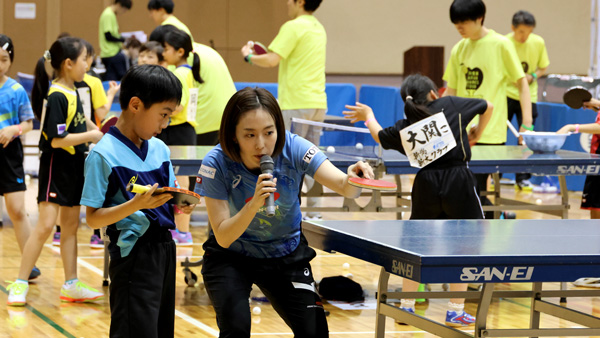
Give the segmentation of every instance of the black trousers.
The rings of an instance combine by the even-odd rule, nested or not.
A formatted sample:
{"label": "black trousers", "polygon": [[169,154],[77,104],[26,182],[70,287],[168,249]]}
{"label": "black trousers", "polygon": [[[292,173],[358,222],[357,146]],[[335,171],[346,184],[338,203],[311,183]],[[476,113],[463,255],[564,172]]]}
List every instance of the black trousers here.
{"label": "black trousers", "polygon": [[[508,121],[512,121],[513,118],[516,114],[518,126],[521,126],[522,122],[522,110],[520,105],[520,101],[509,98],[507,98],[508,117]],[[515,175],[517,184],[518,183],[531,178],[531,174],[527,173],[517,173]],[[537,105],[534,103],[532,103],[532,122],[534,125],[538,115],[537,109]]]}
{"label": "black trousers", "polygon": [[[220,332],[219,337],[250,337],[251,317],[249,300],[252,284],[256,284],[269,300],[273,307],[292,330],[296,337],[328,337],[328,327],[323,307],[319,296],[316,292],[314,280],[309,262],[315,255],[314,250],[308,247],[304,238],[298,248],[291,254],[282,258],[266,259],[256,259],[225,251],[216,244],[214,237],[210,237],[205,246],[206,250],[202,272],[206,289],[216,312],[217,322]],[[211,249],[207,244],[217,249]]]}
{"label": "black trousers", "polygon": [[103,81],[120,81],[126,73],[128,66],[126,58],[124,54],[120,50],[115,56],[106,58],[102,58],[102,63],[104,64],[106,71],[102,77]]}
{"label": "black trousers", "polygon": [[110,290],[110,302],[111,314],[110,337],[132,337],[161,338],[174,336],[175,300],[176,247],[169,232],[165,230],[158,234],[151,234],[149,238],[141,237],[127,257],[111,259],[109,273],[111,279]]}

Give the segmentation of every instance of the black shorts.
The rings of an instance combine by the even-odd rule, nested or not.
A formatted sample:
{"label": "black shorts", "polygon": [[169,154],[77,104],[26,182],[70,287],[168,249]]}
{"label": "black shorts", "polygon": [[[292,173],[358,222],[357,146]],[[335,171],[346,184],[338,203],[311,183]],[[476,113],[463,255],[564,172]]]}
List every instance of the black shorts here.
{"label": "black shorts", "polygon": [[418,172],[415,178],[411,194],[412,202],[412,210],[410,219],[483,219],[483,213],[476,181],[475,177],[471,171],[465,165],[440,168],[423,169]]}
{"label": "black shorts", "polygon": [[5,148],[0,147],[0,195],[8,193],[26,190],[26,185],[24,181],[25,174],[24,176],[23,160],[24,156],[23,151],[23,147],[20,138],[16,138],[8,144],[9,145]]}
{"label": "black shorts", "polygon": [[84,181],[84,168],[85,154],[81,153],[76,153],[72,155],[62,149],[58,149],[50,152],[42,152],[40,160],[39,175],[38,198],[38,203],[45,202],[49,202],[68,207],[76,206],[80,205],[81,198]]}
{"label": "black shorts", "polygon": [[[508,121],[512,121],[513,117],[516,115],[519,128],[522,124],[522,112],[520,104],[520,101],[512,99],[507,97]],[[535,124],[538,115],[536,103],[532,103],[532,124]]]}
{"label": "black shorts", "polygon": [[169,126],[163,130],[157,137],[161,140],[167,145],[179,146],[188,145],[196,146],[196,138],[197,138],[194,127],[190,123],[185,123],[173,126]]}
{"label": "black shorts", "polygon": [[210,146],[214,146],[218,144],[219,142],[219,131],[217,130],[218,131],[214,131],[201,134],[197,134],[197,140],[196,145],[200,146],[203,145]]}
{"label": "black shorts", "polygon": [[592,209],[596,209],[600,210],[600,176],[593,176],[589,175],[591,176],[587,176],[585,181],[582,196],[581,209],[586,209],[590,210]]}
{"label": "black shorts", "polygon": [[302,236],[298,248],[288,255],[280,258],[260,259],[246,257],[218,247],[212,235],[204,245],[205,251],[202,273],[206,289],[215,310],[221,337],[250,337],[251,317],[248,300],[253,283],[256,284],[266,296],[273,307],[292,330],[296,337],[328,337],[328,327],[320,297],[316,292],[313,274],[309,261],[316,256],[315,251],[308,246],[306,239]]}

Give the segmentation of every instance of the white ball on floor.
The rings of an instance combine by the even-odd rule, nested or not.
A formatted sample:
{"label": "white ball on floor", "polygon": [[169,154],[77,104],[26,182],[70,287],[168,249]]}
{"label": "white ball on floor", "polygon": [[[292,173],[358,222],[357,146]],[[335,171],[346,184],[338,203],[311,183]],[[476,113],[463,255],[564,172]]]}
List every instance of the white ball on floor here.
{"label": "white ball on floor", "polygon": [[261,308],[257,306],[256,306],[252,309],[252,313],[255,315],[260,315],[261,313]]}
{"label": "white ball on floor", "polygon": [[536,204],[541,205],[542,204],[542,200],[540,199],[536,199]]}
{"label": "white ball on floor", "polygon": [[335,148],[332,146],[328,146],[326,150],[328,153],[335,153]]}
{"label": "white ball on floor", "polygon": [[348,263],[344,263],[343,265],[343,269],[349,269],[350,268],[350,264]]}
{"label": "white ball on floor", "polygon": [[357,150],[362,150],[363,148],[363,144],[361,143],[356,143],[355,147],[356,147]]}

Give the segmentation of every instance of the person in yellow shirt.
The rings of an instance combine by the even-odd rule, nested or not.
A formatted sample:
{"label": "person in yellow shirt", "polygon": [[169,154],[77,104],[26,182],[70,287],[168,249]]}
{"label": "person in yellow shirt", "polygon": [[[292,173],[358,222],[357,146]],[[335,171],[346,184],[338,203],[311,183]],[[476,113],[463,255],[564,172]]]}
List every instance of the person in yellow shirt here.
{"label": "person in yellow shirt", "polygon": [[[535,18],[530,12],[520,10],[513,15],[511,27],[513,31],[506,36],[514,45],[528,83],[532,105],[531,109],[532,113],[532,123],[534,124],[538,114],[536,105],[538,92],[538,84],[537,79],[545,74],[546,70],[550,63],[544,40],[542,37],[533,33],[536,23]],[[515,83],[508,83],[507,93],[508,120],[511,121],[516,114],[518,124],[522,125],[522,115],[519,95],[519,91]],[[533,187],[529,180],[532,175],[525,173],[516,174],[516,187],[521,190],[532,191]]]}
{"label": "person in yellow shirt", "polygon": [[[308,140],[318,146],[320,142],[321,127],[313,127],[291,130],[291,118],[295,117],[320,122],[324,120],[327,107],[327,100],[325,92],[325,68],[327,36],[324,28],[313,14],[321,4],[321,0],[287,0],[288,15],[292,20],[288,21],[282,25],[278,34],[268,47],[269,53],[255,56],[252,41],[243,46],[241,52],[246,62],[256,66],[268,68],[278,66],[278,100],[281,107],[286,129]],[[312,207],[317,206],[318,199],[310,198],[307,202],[307,206]],[[315,182],[308,176],[305,180],[307,188],[311,188]],[[307,218],[320,218],[319,213],[307,213]]]}
{"label": "person in yellow shirt", "polygon": [[[522,123],[519,131],[533,130],[531,111],[531,101],[528,84],[514,46],[508,38],[483,25],[486,9],[482,0],[454,0],[450,9],[450,19],[463,39],[453,47],[443,78],[447,83],[447,89],[443,96],[452,95],[468,98],[481,98],[492,102],[495,108],[491,120],[477,144],[488,145],[505,145],[507,134],[507,88],[510,83],[516,83],[519,94],[519,99],[522,110]],[[480,191],[486,191],[488,174],[476,174]],[[481,195],[482,205],[491,205],[490,200]],[[486,211],[486,218],[493,218],[493,213]]]}
{"label": "person in yellow shirt", "polygon": [[192,40],[192,42],[194,41],[193,36],[191,32],[187,26],[172,14],[174,9],[174,4],[172,0],[150,0],[147,6],[151,19],[158,25],[172,25],[182,30],[188,34]]}

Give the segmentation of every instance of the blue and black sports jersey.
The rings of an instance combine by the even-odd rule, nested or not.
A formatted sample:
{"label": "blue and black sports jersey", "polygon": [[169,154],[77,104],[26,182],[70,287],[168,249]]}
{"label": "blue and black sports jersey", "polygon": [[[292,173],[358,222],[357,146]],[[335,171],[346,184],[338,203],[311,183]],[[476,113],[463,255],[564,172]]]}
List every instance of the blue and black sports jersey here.
{"label": "blue and black sports jersey", "polygon": [[[126,187],[129,182],[145,185],[151,185],[158,183],[159,187],[167,186],[176,188],[177,184],[170,159],[170,150],[163,142],[155,138],[143,142],[140,149],[115,127],[111,127],[109,131],[90,152],[85,162],[85,181],[80,204],[96,208],[106,208],[120,205],[133,198],[135,194],[127,191]],[[157,208],[140,210],[109,226],[109,235],[111,235],[111,244],[109,248],[112,257],[124,257],[128,255],[138,239],[151,227],[164,227],[170,229],[175,229],[173,210],[171,204],[167,203]]]}
{"label": "blue and black sports jersey", "polygon": [[25,121],[32,120],[34,117],[29,99],[25,90],[22,86],[13,79],[9,78],[0,88],[0,129],[10,126],[19,124]]}
{"label": "blue and black sports jersey", "polygon": [[[313,176],[319,167],[327,158],[318,148],[308,141],[298,136],[286,131],[286,140],[282,153],[273,159],[275,166],[273,175],[277,180],[276,192],[274,196],[276,209],[274,217],[268,217],[264,207],[259,210],[246,230],[228,249],[246,256],[258,258],[266,258],[283,257],[294,251],[299,244],[302,218],[299,197],[301,181],[304,174]],[[226,155],[219,144],[203,158],[195,190],[200,195],[229,202],[230,215],[234,216],[253,198],[258,176],[250,171],[241,163],[235,162]]]}

